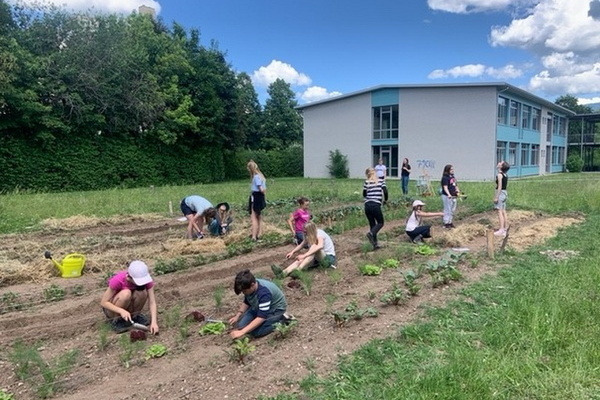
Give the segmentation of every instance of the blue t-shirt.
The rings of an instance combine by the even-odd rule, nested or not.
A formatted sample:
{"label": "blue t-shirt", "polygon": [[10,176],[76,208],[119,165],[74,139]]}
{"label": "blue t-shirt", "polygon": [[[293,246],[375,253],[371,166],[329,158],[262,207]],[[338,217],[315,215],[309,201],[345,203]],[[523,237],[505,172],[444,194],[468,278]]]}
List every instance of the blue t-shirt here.
{"label": "blue t-shirt", "polygon": [[255,174],[252,180],[251,185],[251,190],[252,192],[256,192],[260,191],[260,187],[262,187],[264,191],[265,189],[266,191],[266,183],[261,177],[259,174]]}
{"label": "blue t-shirt", "polygon": [[246,304],[253,310],[257,312],[257,317],[268,319],[269,314],[278,310],[285,311],[287,307],[287,303],[283,292],[271,281],[260,279],[256,279],[258,286],[257,290],[253,293],[249,295],[245,295],[244,302]]}
{"label": "blue t-shirt", "polygon": [[201,214],[207,209],[212,207],[212,204],[206,199],[200,196],[196,195],[185,197],[184,201],[187,206],[197,214]]}

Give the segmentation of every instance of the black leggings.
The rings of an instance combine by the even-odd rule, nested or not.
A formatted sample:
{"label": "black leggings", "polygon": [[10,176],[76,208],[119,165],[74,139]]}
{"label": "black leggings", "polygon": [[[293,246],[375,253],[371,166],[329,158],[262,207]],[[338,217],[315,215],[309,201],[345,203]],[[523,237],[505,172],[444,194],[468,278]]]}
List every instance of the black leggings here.
{"label": "black leggings", "polygon": [[384,225],[384,219],[383,214],[381,209],[381,205],[374,202],[366,202],[365,205],[365,214],[368,220],[370,228],[370,232],[373,236],[376,242],[377,240],[377,234],[381,229]]}

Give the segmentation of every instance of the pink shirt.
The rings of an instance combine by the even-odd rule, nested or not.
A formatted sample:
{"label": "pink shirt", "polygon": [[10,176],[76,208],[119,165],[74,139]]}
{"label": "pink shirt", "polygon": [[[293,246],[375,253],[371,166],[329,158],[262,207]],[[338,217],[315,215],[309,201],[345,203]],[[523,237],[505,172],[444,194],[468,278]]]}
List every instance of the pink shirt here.
{"label": "pink shirt", "polygon": [[[118,292],[124,289],[134,290],[138,287],[134,283],[127,280],[127,271],[120,271],[114,275],[109,279],[108,284],[109,288],[110,288],[116,292]],[[146,283],[145,288],[148,289],[152,288],[154,286],[154,282],[151,282],[147,284]]]}
{"label": "pink shirt", "polygon": [[310,213],[308,210],[299,208],[301,209],[298,209],[292,214],[294,222],[295,230],[297,232],[303,232],[304,230],[304,226],[310,219]]}

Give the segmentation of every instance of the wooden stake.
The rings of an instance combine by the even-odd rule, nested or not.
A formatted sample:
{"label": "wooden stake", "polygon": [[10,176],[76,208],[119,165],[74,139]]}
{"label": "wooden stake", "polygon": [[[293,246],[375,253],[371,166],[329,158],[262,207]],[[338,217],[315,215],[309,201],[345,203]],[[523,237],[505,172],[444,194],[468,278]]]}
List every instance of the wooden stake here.
{"label": "wooden stake", "polygon": [[173,206],[172,201],[169,201],[169,210],[171,217],[173,214]]}
{"label": "wooden stake", "polygon": [[489,229],[486,232],[486,236],[487,242],[486,240],[487,246],[487,252],[489,257],[493,259],[494,257],[494,246],[495,248],[493,230]]}

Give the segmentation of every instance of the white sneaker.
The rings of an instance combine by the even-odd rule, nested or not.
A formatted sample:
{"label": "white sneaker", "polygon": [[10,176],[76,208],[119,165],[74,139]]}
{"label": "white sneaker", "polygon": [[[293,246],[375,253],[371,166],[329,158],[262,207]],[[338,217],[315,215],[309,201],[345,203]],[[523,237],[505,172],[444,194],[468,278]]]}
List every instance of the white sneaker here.
{"label": "white sneaker", "polygon": [[506,236],[506,231],[504,229],[500,229],[494,232],[494,234],[495,236],[499,236],[504,237]]}

